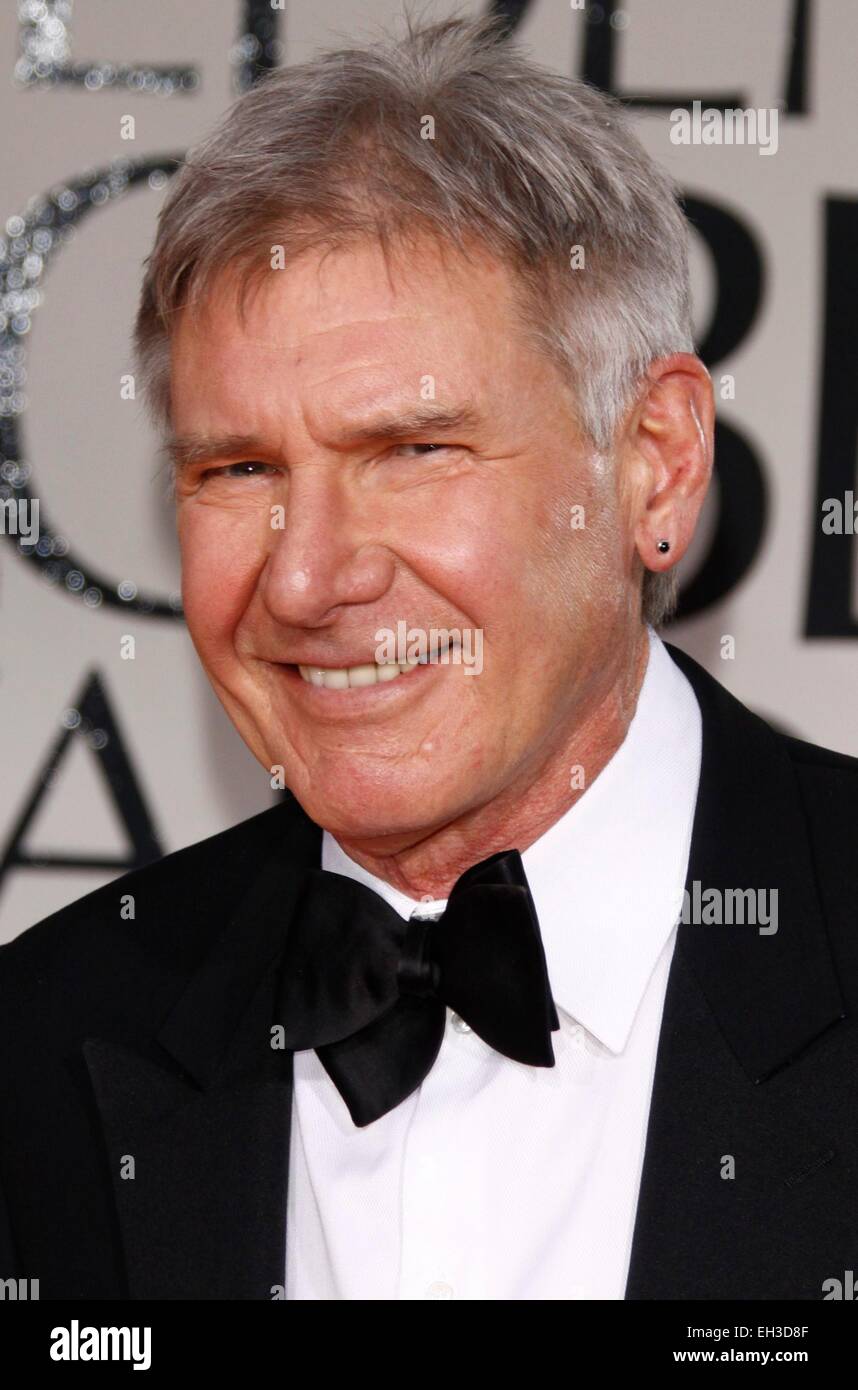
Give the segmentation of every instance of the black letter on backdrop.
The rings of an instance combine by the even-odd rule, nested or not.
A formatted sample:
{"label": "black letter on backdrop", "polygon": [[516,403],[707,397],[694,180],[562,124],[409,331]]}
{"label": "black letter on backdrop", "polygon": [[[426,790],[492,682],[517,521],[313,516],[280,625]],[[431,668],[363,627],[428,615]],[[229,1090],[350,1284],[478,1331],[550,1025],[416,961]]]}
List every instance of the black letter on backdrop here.
{"label": "black letter on backdrop", "polygon": [[[163,851],[116,718],[98,673],[92,672],[73,706],[79,719],[73,727],[67,727],[59,734],[35,780],[22,812],[12,830],[0,860],[0,889],[8,871],[14,868],[112,870],[120,872],[136,869],[162,856]],[[54,853],[35,856],[27,855],[23,842],[39,808],[56,778],[56,774],[75,737],[88,738],[111,797],[134,851],[127,857]]]}
{"label": "black letter on backdrop", "polygon": [[823,501],[833,497],[845,502],[845,492],[856,493],[856,442],[858,438],[858,262],[858,201],[831,199],[826,202],[826,241],[824,332],[817,432],[816,483],[811,560],[804,632],[807,637],[858,637],[858,622],[854,616],[852,598],[854,574],[855,538],[849,534],[824,534],[821,527]]}

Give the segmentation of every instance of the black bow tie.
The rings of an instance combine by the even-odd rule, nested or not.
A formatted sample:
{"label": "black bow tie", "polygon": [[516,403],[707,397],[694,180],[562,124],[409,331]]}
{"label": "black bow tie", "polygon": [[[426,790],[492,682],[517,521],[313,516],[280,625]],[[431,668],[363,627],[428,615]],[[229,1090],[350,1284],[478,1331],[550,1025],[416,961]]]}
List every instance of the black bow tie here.
{"label": "black bow tie", "polygon": [[419,1086],[439,1055],[448,1005],[491,1047],[517,1061],[538,1067],[555,1065],[550,1033],[560,1027],[549,986],[541,934],[519,852],[514,850],[493,855],[460,875],[452,890],[440,920],[405,920],[374,891],[348,877],[313,868],[289,927],[279,984],[276,1022],[284,1028],[286,1049],[314,1049],[346,1102],[355,1125],[364,1127],[400,1103]]}

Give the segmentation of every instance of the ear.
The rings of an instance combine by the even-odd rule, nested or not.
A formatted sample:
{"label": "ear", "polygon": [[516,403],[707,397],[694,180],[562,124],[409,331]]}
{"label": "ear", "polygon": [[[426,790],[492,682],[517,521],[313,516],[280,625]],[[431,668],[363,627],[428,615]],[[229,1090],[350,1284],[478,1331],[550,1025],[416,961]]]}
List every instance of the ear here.
{"label": "ear", "polygon": [[[677,353],[649,364],[647,392],[634,408],[626,429],[624,446],[630,466],[627,475],[634,478],[631,499],[635,546],[643,565],[651,571],[665,571],[677,563],[689,546],[710,481],[713,461],[715,405],[710,375],[699,358],[689,353]],[[667,540],[668,551],[659,551],[658,544]]]}

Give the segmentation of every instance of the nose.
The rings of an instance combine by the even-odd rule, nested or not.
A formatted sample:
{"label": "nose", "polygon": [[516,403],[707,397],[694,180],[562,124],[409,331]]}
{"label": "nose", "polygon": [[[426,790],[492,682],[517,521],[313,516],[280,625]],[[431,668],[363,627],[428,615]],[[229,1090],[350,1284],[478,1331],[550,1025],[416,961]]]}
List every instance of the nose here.
{"label": "nose", "polygon": [[272,529],[272,543],[261,586],[263,602],[274,619],[281,625],[296,627],[321,627],[334,619],[337,609],[344,605],[373,603],[385,594],[393,579],[395,568],[393,554],[372,535],[373,511],[370,499],[351,494],[334,466],[321,465],[293,469],[281,529]]}

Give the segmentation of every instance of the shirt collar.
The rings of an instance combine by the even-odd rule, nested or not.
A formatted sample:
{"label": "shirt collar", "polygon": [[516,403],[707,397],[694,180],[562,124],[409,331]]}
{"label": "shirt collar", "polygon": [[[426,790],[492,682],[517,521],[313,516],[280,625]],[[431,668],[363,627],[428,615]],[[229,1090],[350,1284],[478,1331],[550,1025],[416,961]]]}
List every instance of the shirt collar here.
{"label": "shirt collar", "polygon": [[447,900],[415,900],[366,869],[348,856],[331,834],[326,829],[323,834],[321,864],[322,869],[334,872],[353,879],[372,889],[403,917],[408,919],[416,909],[418,915],[430,915],[444,910]]}
{"label": "shirt collar", "polygon": [[589,788],[553,826],[521,855],[540,922],[553,995],[557,1004],[615,1054],[624,1049],[650,976],[680,916],[698,787],[702,738],[700,710],[690,684],[672,660],[657,635],[651,628],[649,660],[634,714],[624,740]]}
{"label": "shirt collar", "polygon": [[[625,738],[593,783],[562,817],[521,855],[540,923],[552,993],[558,1008],[573,1018],[613,1053],[623,1051],[649,979],[680,915],[698,786],[702,738],[700,709],[689,682],[670,657],[657,634],[649,628],[649,659],[635,711]],[[326,830],[322,841],[322,868],[348,876],[370,887],[403,916],[442,911],[447,900],[416,901],[355,863]]]}

